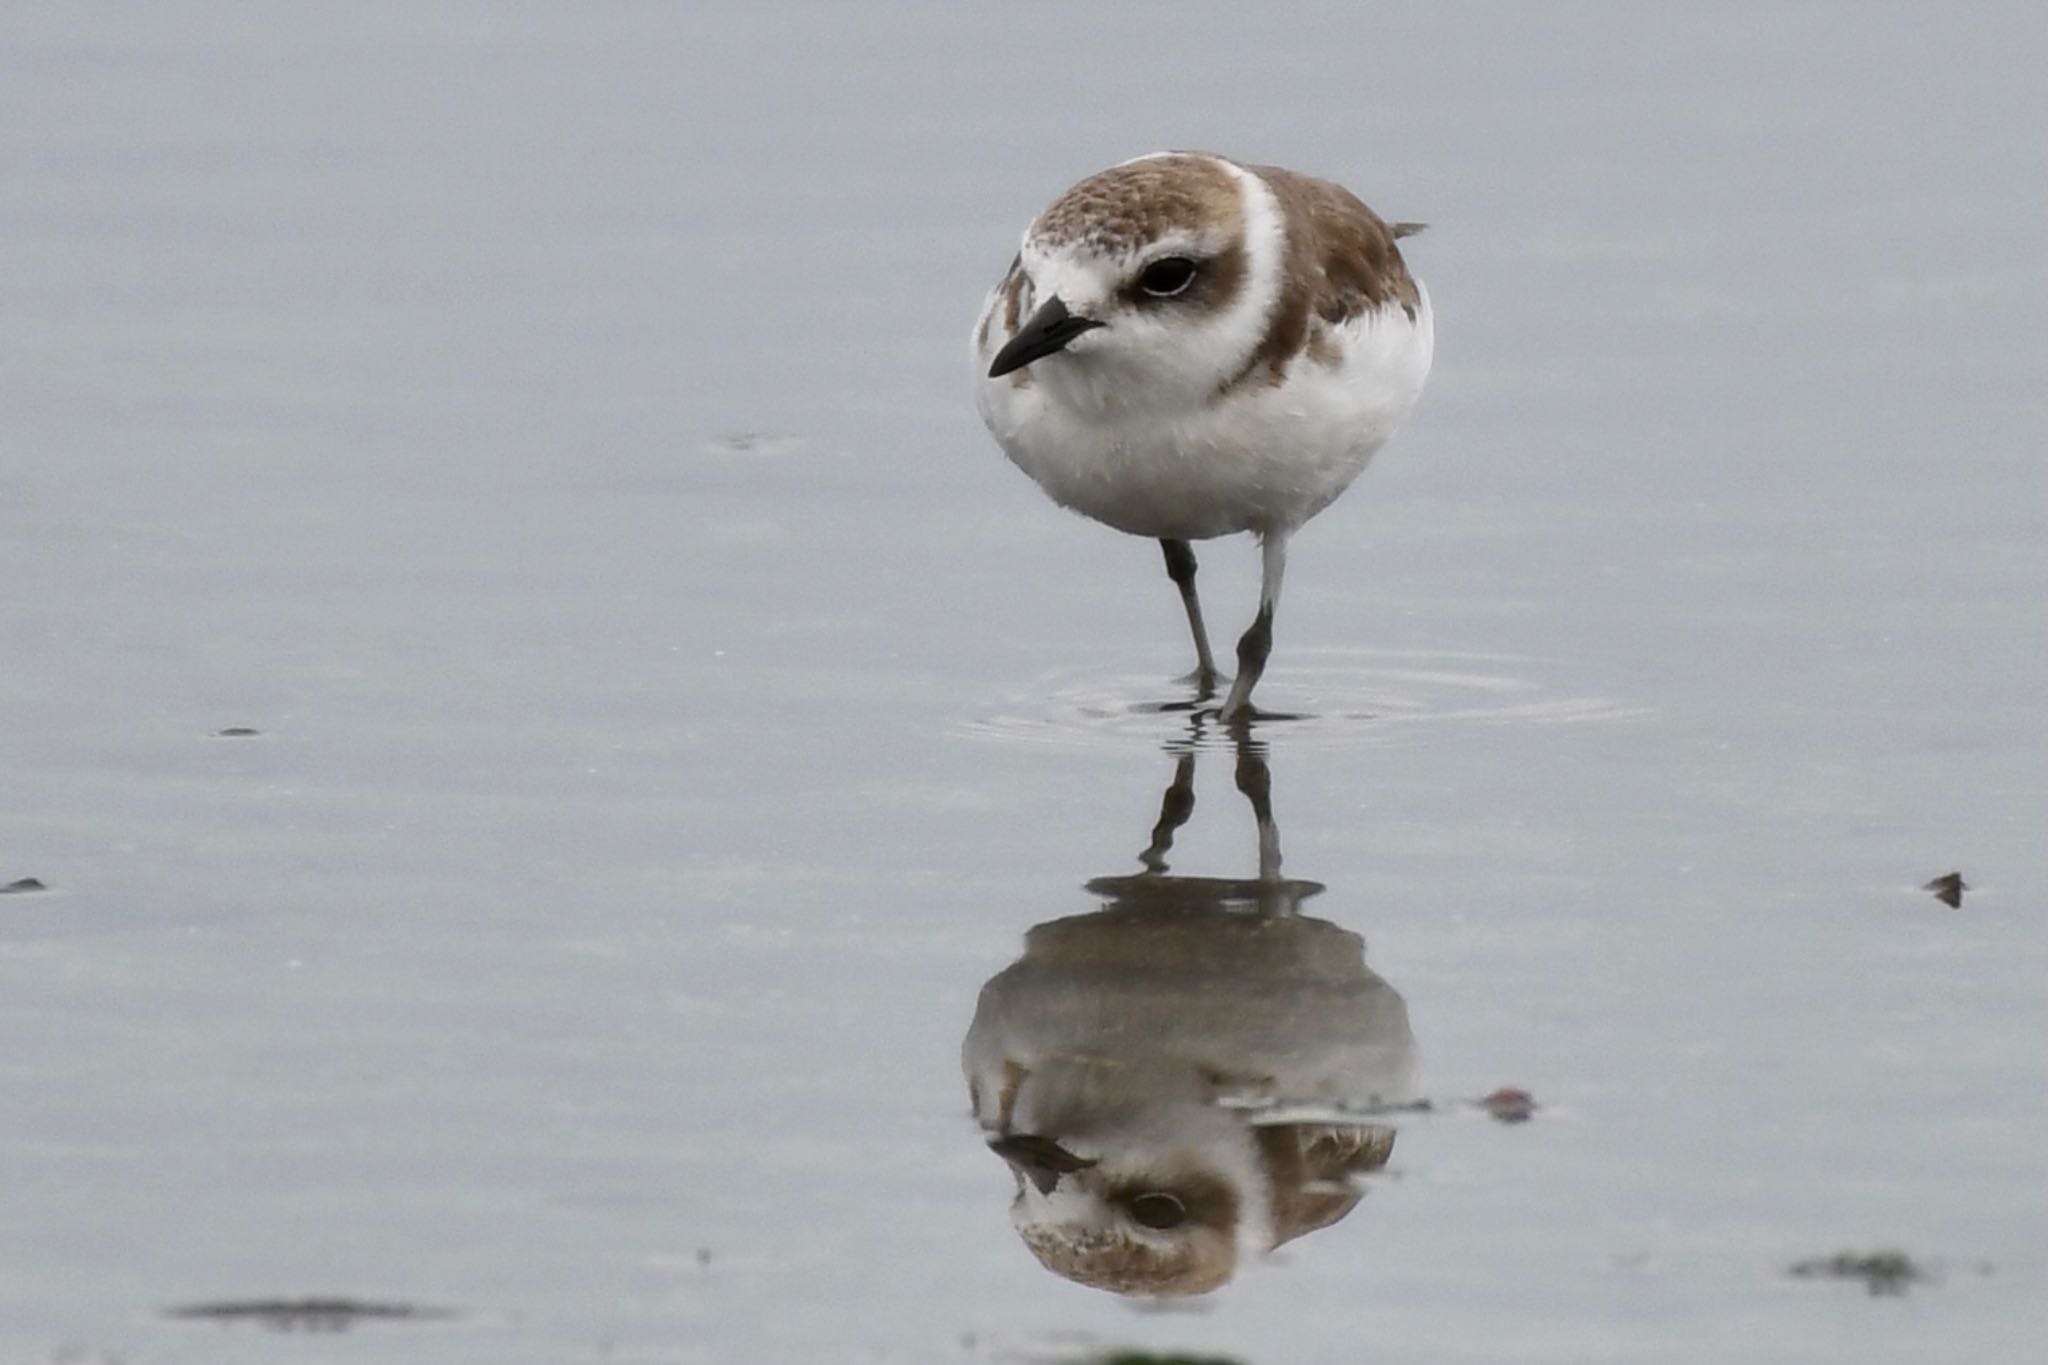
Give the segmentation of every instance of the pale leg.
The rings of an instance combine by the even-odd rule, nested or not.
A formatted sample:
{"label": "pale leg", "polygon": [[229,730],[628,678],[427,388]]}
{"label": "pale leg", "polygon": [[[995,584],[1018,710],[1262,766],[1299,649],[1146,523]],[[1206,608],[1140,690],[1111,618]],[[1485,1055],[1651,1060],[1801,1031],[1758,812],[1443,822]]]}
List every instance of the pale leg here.
{"label": "pale leg", "polygon": [[1259,854],[1258,903],[1262,913],[1273,916],[1298,913],[1303,892],[1301,885],[1284,880],[1281,875],[1282,861],[1279,836],[1271,799],[1271,778],[1263,747],[1251,739],[1245,730],[1240,730],[1237,749],[1236,784],[1252,805],[1257,829]]}
{"label": "pale leg", "polygon": [[1281,856],[1278,833],[1272,807],[1270,770],[1261,747],[1246,739],[1238,745],[1235,779],[1239,791],[1246,796],[1253,809],[1258,839],[1260,882],[1274,882],[1280,878]]}
{"label": "pale leg", "polygon": [[1285,532],[1270,532],[1261,537],[1262,579],[1258,611],[1253,623],[1238,642],[1238,674],[1218,715],[1223,721],[1236,721],[1251,718],[1250,696],[1262,673],[1271,651],[1273,620],[1284,576],[1287,536]]}
{"label": "pale leg", "polygon": [[1186,540],[1161,539],[1168,574],[1179,590],[1197,651],[1197,668],[1191,679],[1205,698],[1215,687],[1217,675],[1195,587],[1196,560],[1191,547]]}

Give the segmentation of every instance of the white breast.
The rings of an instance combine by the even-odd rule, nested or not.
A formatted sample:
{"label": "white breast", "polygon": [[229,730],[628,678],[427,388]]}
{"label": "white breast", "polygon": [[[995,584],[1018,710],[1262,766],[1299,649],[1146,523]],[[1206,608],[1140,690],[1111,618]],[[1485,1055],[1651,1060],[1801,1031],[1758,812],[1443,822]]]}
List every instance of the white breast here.
{"label": "white breast", "polygon": [[[1424,290],[1413,319],[1397,305],[1375,310],[1342,324],[1333,338],[1335,362],[1301,353],[1291,362],[1278,385],[1257,381],[1172,412],[1145,405],[1076,401],[1064,385],[1034,376],[987,379],[988,360],[1007,339],[992,296],[974,347],[977,404],[987,426],[1009,458],[1059,503],[1121,530],[1146,537],[1200,539],[1239,532],[1289,532],[1323,509],[1350,484],[1411,412],[1422,391],[1433,354],[1433,315]],[[1046,369],[1072,359],[1053,355],[1032,368]]]}

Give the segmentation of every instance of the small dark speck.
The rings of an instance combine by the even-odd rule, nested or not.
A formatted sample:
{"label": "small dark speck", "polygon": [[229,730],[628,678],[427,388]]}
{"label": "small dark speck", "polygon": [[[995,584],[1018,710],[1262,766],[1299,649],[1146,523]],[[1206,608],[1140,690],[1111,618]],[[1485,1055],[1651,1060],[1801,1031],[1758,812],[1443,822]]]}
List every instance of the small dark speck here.
{"label": "small dark speck", "polygon": [[1936,878],[1925,884],[1922,889],[1931,893],[1940,901],[1951,908],[1960,908],[1964,892],[1971,889],[1959,872],[1952,872]]}
{"label": "small dark speck", "polygon": [[713,1254],[709,1248],[699,1248],[696,1252],[696,1262],[701,1267],[707,1267],[711,1265],[713,1258]]}
{"label": "small dark speck", "polygon": [[47,890],[46,883],[35,877],[25,877],[0,886],[0,894],[28,893]]}
{"label": "small dark speck", "polygon": [[230,726],[211,732],[213,737],[233,738],[256,737],[262,733],[259,729],[243,726]]}

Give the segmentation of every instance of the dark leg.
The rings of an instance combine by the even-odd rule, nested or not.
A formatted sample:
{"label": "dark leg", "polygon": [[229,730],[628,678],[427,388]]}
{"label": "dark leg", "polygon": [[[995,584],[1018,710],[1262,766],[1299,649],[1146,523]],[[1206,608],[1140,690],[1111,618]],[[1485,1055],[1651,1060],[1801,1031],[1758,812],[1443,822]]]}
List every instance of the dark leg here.
{"label": "dark leg", "polygon": [[1191,547],[1186,540],[1162,539],[1161,544],[1168,574],[1179,590],[1197,651],[1197,669],[1191,679],[1205,698],[1213,690],[1218,679],[1195,587],[1197,564]]}

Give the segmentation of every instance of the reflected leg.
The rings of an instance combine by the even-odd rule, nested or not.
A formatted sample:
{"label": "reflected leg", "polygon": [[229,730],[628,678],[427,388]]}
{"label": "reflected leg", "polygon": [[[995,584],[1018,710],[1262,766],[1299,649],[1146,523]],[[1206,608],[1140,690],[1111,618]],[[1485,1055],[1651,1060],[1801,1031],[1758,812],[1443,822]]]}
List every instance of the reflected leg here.
{"label": "reflected leg", "polygon": [[1159,818],[1152,831],[1151,841],[1138,858],[1148,872],[1163,873],[1166,869],[1165,855],[1171,848],[1175,833],[1190,818],[1195,806],[1194,779],[1195,753],[1191,750],[1179,756],[1174,777],[1163,797]]}
{"label": "reflected leg", "polygon": [[1277,826],[1272,808],[1270,771],[1262,746],[1242,738],[1237,746],[1236,785],[1252,805],[1257,830],[1259,853],[1259,879],[1263,882],[1277,882],[1280,876],[1281,856]]}

